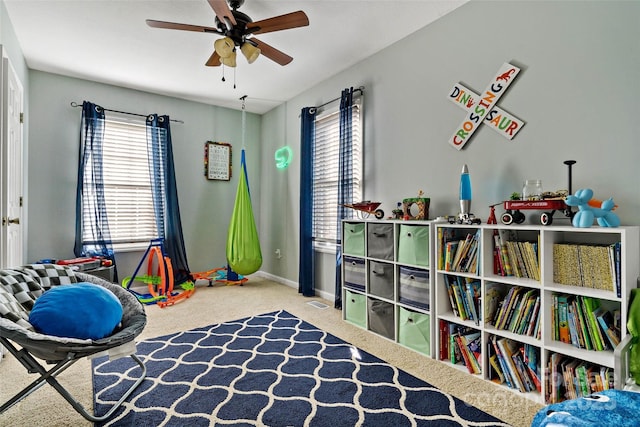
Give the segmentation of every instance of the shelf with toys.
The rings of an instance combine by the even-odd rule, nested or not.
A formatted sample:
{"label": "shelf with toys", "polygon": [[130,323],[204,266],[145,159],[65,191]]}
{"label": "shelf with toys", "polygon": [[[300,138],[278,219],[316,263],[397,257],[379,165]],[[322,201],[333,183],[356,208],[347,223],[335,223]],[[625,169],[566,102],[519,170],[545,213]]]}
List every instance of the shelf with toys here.
{"label": "shelf with toys", "polygon": [[[470,212],[471,192],[467,166],[462,169],[460,192],[460,213],[456,216],[439,217],[434,221],[379,221],[347,220],[343,221],[343,294],[345,319],[402,344],[406,326],[405,310],[423,316],[422,353],[482,379],[494,382],[540,403],[554,403],[615,386],[614,348],[627,336],[628,306],[631,293],[640,274],[640,226],[620,226],[612,199],[592,205],[592,190],[585,189],[563,196],[562,209],[573,225],[551,225],[552,211],[544,211],[540,225],[522,223],[520,214],[517,221],[496,221],[494,208],[485,225]],[[430,254],[428,262],[420,264],[402,258],[403,234],[423,227],[425,238],[418,247]],[[416,306],[414,301],[403,299],[406,282],[422,276],[422,288],[412,290],[428,305]],[[378,240],[377,227],[387,227],[384,257],[371,251],[370,244]],[[387,293],[382,293],[376,284],[377,263],[385,263],[390,275],[383,286]],[[380,315],[374,309],[379,303],[386,311],[386,331],[378,327]],[[410,268],[419,268],[424,276],[411,275]],[[567,161],[571,189],[571,161]]]}

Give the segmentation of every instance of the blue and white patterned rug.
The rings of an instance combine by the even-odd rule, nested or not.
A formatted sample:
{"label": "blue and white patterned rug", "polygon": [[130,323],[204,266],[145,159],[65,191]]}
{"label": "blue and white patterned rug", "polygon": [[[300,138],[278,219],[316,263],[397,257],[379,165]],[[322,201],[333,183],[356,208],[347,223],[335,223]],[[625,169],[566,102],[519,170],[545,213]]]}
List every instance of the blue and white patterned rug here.
{"label": "blue and white patterned rug", "polygon": [[[284,311],[266,314],[146,340],[138,343],[137,353],[147,366],[148,376],[125,404],[104,426],[208,426],[212,425],[263,426],[509,426],[492,416],[455,398],[420,380]],[[110,362],[101,358],[94,360],[95,415],[104,413],[139,370],[129,357]]]}

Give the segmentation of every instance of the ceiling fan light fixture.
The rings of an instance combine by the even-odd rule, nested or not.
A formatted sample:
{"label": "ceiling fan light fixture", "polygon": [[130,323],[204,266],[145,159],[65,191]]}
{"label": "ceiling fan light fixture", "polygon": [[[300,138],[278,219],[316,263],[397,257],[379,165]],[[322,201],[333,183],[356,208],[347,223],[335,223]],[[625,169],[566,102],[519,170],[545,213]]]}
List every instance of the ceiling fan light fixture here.
{"label": "ceiling fan light fixture", "polygon": [[236,53],[232,51],[231,55],[230,55],[226,57],[222,57],[220,58],[220,62],[226,66],[233,68],[236,67]]}
{"label": "ceiling fan light fixture", "polygon": [[[249,63],[254,63],[258,56],[262,56],[282,66],[289,64],[294,58],[281,51],[253,37],[249,39],[245,37],[255,34],[260,34],[308,26],[309,22],[308,16],[301,10],[256,21],[244,13],[237,10],[246,0],[208,0],[209,5],[215,13],[215,27],[153,20],[147,18],[146,22],[149,27],[219,34],[220,39],[214,41],[214,51],[205,63],[206,66],[218,66],[222,64],[235,67],[236,55],[236,49],[240,48]],[[226,61],[222,59],[230,58]]]}
{"label": "ceiling fan light fixture", "polygon": [[261,51],[259,48],[248,42],[244,42],[241,47],[241,51],[247,60],[249,64],[251,64],[258,58],[261,53]]}
{"label": "ceiling fan light fixture", "polygon": [[219,39],[214,42],[214,48],[215,50],[221,58],[226,58],[232,55],[235,47],[235,45],[232,39],[228,37],[223,38]]}

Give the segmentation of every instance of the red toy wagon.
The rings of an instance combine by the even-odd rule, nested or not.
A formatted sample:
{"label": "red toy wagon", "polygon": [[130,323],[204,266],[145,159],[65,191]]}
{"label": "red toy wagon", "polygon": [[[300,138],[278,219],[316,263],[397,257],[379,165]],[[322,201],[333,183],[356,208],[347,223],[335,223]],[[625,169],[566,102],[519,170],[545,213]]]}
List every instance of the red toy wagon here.
{"label": "red toy wagon", "polygon": [[568,168],[568,177],[569,191],[562,197],[556,197],[544,198],[540,200],[508,200],[503,202],[504,208],[507,211],[501,215],[501,222],[506,225],[514,223],[521,224],[525,219],[525,215],[520,211],[525,210],[542,210],[545,211],[539,215],[540,223],[545,226],[551,224],[553,220],[553,216],[556,211],[560,211],[564,213],[565,217],[572,219],[576,212],[572,211],[571,207],[565,203],[565,196],[572,193],[572,165],[577,162],[573,160],[567,160],[563,162]]}
{"label": "red toy wagon", "polygon": [[541,200],[530,201],[516,200],[510,200],[502,202],[506,211],[501,217],[501,222],[506,225],[514,223],[520,224],[525,221],[525,216],[520,210],[541,210],[545,211],[540,214],[540,223],[543,225],[551,225],[555,211],[562,211],[567,217],[571,218],[574,214],[569,206],[565,203],[564,199],[545,199]]}

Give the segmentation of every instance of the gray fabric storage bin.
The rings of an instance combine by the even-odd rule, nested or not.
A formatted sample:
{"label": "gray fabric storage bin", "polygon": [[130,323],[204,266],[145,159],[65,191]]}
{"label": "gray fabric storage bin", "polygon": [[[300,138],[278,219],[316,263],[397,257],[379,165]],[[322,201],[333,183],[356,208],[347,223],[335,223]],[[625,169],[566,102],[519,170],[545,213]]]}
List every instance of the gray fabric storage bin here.
{"label": "gray fabric storage bin", "polygon": [[394,243],[393,224],[387,224],[367,223],[367,257],[385,260],[393,260],[394,254]]}
{"label": "gray fabric storage bin", "polygon": [[428,310],[430,308],[429,299],[430,292],[429,279],[429,270],[400,266],[399,289],[399,302],[419,308]]}
{"label": "gray fabric storage bin", "polygon": [[343,257],[344,277],[344,287],[355,289],[364,292],[365,290],[365,278],[366,274],[365,267],[365,263],[364,259],[345,256]]}
{"label": "gray fabric storage bin", "polygon": [[365,225],[363,222],[357,223],[343,222],[343,233],[342,237],[343,243],[343,253],[346,254],[364,257],[365,253]]}
{"label": "gray fabric storage bin", "polygon": [[373,261],[369,261],[369,293],[379,297],[385,298],[390,300],[394,300],[394,268],[393,264]]}
{"label": "gray fabric storage bin", "polygon": [[370,330],[390,339],[395,340],[395,331],[394,304],[370,298],[368,300],[368,307],[369,330]]}

